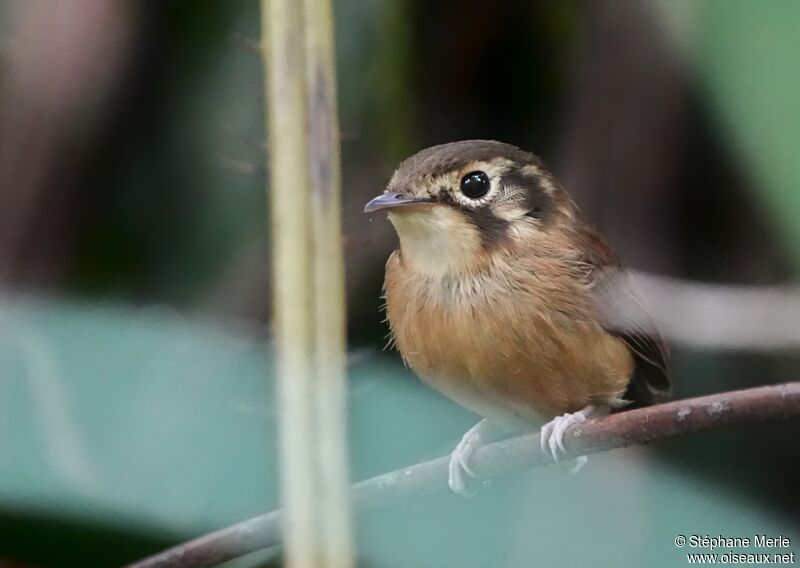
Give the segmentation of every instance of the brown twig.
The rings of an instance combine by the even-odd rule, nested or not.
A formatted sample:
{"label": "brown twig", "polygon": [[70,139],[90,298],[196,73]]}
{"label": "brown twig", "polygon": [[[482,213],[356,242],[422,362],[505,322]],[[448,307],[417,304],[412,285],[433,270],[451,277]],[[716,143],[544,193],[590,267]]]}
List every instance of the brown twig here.
{"label": "brown twig", "polygon": [[[568,428],[564,440],[568,457],[596,453],[729,426],[800,418],[800,382],[722,393],[614,414]],[[173,568],[211,566],[260,549],[280,545],[281,511],[276,510],[182,544],[129,566],[129,568]],[[361,511],[387,505],[414,496],[441,490],[447,487],[448,455],[436,459],[356,483],[351,490],[354,508]],[[541,451],[538,433],[522,436],[488,445],[478,450],[471,458],[471,464],[479,477],[493,477],[513,470],[551,463],[551,456]]]}

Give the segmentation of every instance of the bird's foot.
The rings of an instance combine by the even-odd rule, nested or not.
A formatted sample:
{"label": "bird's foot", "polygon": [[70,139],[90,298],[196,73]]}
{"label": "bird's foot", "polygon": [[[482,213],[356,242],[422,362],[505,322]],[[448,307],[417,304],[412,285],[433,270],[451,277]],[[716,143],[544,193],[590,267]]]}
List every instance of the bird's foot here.
{"label": "bird's foot", "polygon": [[577,456],[572,464],[566,464],[562,461],[563,455],[566,451],[563,441],[564,434],[569,427],[585,422],[590,416],[600,413],[600,409],[593,405],[589,405],[578,412],[565,414],[555,418],[543,426],[540,433],[540,442],[542,451],[552,456],[553,460],[574,475],[582,470],[588,460],[587,456]]}
{"label": "bird's foot", "polygon": [[487,433],[489,426],[487,420],[482,420],[465,433],[461,440],[451,455],[449,465],[448,485],[453,492],[464,497],[471,497],[476,493],[468,491],[467,484],[468,478],[475,478],[476,474],[469,464],[469,460],[471,456],[475,451],[486,443]]}

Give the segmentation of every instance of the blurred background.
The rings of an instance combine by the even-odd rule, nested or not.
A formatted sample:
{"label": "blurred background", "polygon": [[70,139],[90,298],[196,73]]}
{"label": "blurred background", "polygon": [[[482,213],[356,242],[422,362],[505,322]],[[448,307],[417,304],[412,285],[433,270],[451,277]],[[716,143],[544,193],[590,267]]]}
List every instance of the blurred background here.
{"label": "blurred background", "polygon": [[[258,55],[259,17],[257,1],[110,2],[102,0],[5,0],[0,12],[0,566],[112,566],[277,507],[275,419],[270,352],[270,275],[262,66]],[[796,284],[800,261],[800,3],[790,0],[594,0],[465,2],[452,0],[335,0],[343,171],[350,356],[349,396],[351,469],[355,480],[448,453],[477,418],[424,387],[385,346],[387,329],[379,309],[384,262],[397,240],[386,219],[362,215],[363,203],[381,191],[399,161],[430,144],[468,138],[497,138],[540,154],[631,268],[687,280],[752,286]],[[679,566],[686,560],[672,542],[677,534],[740,536],[782,532],[799,552],[800,428],[792,422],[722,431],[593,457],[583,475],[573,478],[552,467],[495,480],[469,502],[443,492],[360,517],[356,525],[360,567],[585,565],[608,566]],[[791,350],[717,351],[673,343],[674,395],[679,398],[798,379],[800,356]],[[255,555],[236,566],[280,565],[280,559]]]}

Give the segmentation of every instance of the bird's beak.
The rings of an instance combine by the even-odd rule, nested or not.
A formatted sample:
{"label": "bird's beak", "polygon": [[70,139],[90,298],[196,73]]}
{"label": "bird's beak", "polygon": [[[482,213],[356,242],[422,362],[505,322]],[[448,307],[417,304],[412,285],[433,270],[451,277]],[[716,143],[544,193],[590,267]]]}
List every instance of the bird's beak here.
{"label": "bird's beak", "polygon": [[405,197],[395,192],[387,192],[373,199],[366,204],[364,210],[365,213],[370,213],[385,209],[393,208],[423,203],[430,203],[434,200],[429,197]]}

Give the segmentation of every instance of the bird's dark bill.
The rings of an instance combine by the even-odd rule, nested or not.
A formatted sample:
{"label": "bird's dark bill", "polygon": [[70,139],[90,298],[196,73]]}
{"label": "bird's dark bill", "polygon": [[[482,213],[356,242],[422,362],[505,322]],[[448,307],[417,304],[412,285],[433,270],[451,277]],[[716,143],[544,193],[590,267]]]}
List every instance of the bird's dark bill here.
{"label": "bird's dark bill", "polygon": [[364,209],[364,213],[370,213],[382,210],[418,204],[430,203],[434,200],[429,197],[405,197],[395,192],[387,192],[368,202]]}

